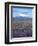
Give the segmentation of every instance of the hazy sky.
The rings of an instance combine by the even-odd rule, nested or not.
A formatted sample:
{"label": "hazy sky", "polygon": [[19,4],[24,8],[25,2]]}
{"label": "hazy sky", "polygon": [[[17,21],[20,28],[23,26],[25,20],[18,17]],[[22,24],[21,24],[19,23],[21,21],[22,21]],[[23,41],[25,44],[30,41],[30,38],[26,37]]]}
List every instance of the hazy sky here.
{"label": "hazy sky", "polygon": [[27,17],[31,17],[32,19],[32,8],[12,8],[12,13],[13,11],[12,16],[14,17],[18,17],[16,16],[20,17],[18,16]]}

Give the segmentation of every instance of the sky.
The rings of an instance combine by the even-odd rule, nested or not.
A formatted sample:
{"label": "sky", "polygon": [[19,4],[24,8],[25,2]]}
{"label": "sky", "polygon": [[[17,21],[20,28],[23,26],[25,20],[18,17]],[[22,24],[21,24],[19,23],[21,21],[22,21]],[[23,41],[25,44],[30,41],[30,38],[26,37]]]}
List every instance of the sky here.
{"label": "sky", "polygon": [[14,7],[16,8],[12,8],[12,15],[13,17],[17,17],[21,16],[24,17],[28,17],[32,18],[32,8],[20,8]]}

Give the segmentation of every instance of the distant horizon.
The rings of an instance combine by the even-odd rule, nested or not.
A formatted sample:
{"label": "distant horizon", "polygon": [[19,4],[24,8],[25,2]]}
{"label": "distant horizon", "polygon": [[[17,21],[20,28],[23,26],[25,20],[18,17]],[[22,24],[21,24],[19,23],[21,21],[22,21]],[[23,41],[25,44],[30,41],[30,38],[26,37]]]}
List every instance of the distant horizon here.
{"label": "distant horizon", "polygon": [[12,13],[13,11],[12,16],[13,17],[25,17],[32,18],[32,9],[27,8],[23,9],[25,8],[12,8]]}
{"label": "distant horizon", "polygon": [[33,17],[25,16],[20,16],[25,14],[21,14],[18,16],[14,16],[14,18],[19,17],[24,17],[31,18]]}

